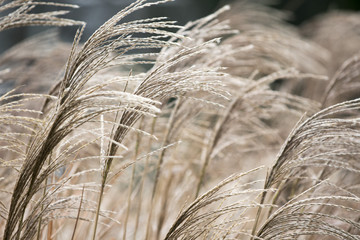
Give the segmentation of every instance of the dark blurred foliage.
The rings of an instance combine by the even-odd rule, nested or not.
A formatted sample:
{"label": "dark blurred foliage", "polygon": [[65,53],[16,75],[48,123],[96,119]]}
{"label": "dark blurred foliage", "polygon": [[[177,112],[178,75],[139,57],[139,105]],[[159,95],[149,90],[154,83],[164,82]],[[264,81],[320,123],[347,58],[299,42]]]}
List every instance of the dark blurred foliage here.
{"label": "dark blurred foliage", "polygon": [[[124,20],[129,20],[142,19],[152,17],[165,16],[172,20],[177,21],[179,25],[184,25],[186,22],[200,18],[207,15],[215,10],[218,6],[219,0],[176,0],[176,1],[158,5],[136,11]],[[82,39],[87,39],[99,26],[119,11],[134,2],[136,0],[62,0],[52,0],[52,2],[57,2],[77,4],[81,7],[77,9],[70,9],[70,13],[65,16],[71,19],[85,21],[87,25]],[[0,53],[11,46],[27,37],[42,31],[44,31],[45,27],[28,27],[26,28],[11,29],[0,33]],[[76,31],[76,28],[65,27],[60,29],[60,35],[64,41],[72,41],[73,38]],[[57,8],[45,7],[43,8],[55,10]],[[41,11],[44,9],[38,8],[34,11]]]}
{"label": "dark blurred foliage", "polygon": [[[200,18],[212,12],[217,8],[225,4],[240,0],[176,0],[176,1],[147,8],[134,13],[126,20],[130,20],[158,16],[165,16],[172,20],[176,21],[181,25],[185,24],[186,22]],[[339,9],[360,10],[360,0],[283,0],[269,1],[263,0],[257,2],[266,3],[276,8],[282,9],[292,13],[290,23],[299,24],[316,15],[334,9]],[[117,12],[135,1],[133,0],[67,0],[58,2],[73,3],[79,5],[80,9],[71,9],[71,12],[66,16],[70,18],[87,22],[87,26],[83,38],[86,39],[98,27]],[[28,27],[8,30],[0,33],[0,52],[2,52],[21,40],[38,32],[46,30],[46,27]],[[60,36],[67,41],[72,41],[76,28],[60,28]],[[36,9],[37,12],[43,9]]]}
{"label": "dark blurred foliage", "polygon": [[309,19],[310,19],[316,15],[329,11],[337,9],[359,11],[360,9],[360,0],[279,0],[277,4],[273,5],[274,7],[288,11],[292,13],[292,17],[289,21],[294,24],[298,25]]}

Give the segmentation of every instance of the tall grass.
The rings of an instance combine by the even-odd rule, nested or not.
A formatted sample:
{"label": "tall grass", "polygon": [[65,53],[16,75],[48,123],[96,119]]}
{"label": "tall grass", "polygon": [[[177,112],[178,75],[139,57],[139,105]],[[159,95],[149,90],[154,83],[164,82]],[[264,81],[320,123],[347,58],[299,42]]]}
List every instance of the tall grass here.
{"label": "tall grass", "polygon": [[[38,5],[50,5],[57,8],[72,8],[76,5],[35,1],[0,1],[0,12],[11,12],[0,18],[0,30],[31,25],[78,26],[72,46],[59,42],[54,31],[39,35],[11,49],[0,57],[1,96],[0,101],[0,155],[1,163],[0,226],[3,240],[12,239],[360,239],[359,143],[360,103],[356,95],[359,77],[359,57],[352,51],[343,63],[335,65],[333,50],[319,40],[315,43],[301,35],[299,30],[286,24],[282,13],[244,0],[231,9],[228,5],[210,15],[182,26],[162,17],[123,22],[125,17],[140,9],[166,3],[171,0],[137,0],[116,14],[96,30],[88,39],[81,43],[85,23],[60,17],[67,12],[62,10],[42,13],[32,12]],[[50,70],[43,74],[40,67],[47,63]],[[69,56],[59,55],[66,48]]]}

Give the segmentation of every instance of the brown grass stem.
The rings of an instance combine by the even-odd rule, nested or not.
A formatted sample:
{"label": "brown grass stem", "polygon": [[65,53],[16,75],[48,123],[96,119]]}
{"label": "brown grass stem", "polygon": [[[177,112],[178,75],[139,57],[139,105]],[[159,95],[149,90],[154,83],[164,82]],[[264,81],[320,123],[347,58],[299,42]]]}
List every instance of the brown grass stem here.
{"label": "brown grass stem", "polygon": [[199,178],[196,189],[195,195],[195,199],[199,196],[200,190],[202,185],[204,181],[205,174],[209,163],[210,161],[211,154],[221,135],[222,131],[221,131],[224,125],[230,117],[231,114],[236,105],[239,100],[239,98],[235,98],[229,105],[223,117],[217,122],[213,131],[213,133],[207,146],[205,152],[204,157],[201,162],[202,162]]}
{"label": "brown grass stem", "polygon": [[[140,147],[141,140],[141,136],[142,136],[140,132],[138,132],[136,136],[135,150],[134,152],[133,159],[134,163],[132,167],[132,172],[130,181],[129,185],[129,189],[127,202],[127,206],[125,216],[124,224],[123,239],[125,240],[126,238],[127,229],[127,225],[129,217],[129,214],[131,210],[131,196],[133,191],[133,187],[135,178],[136,168],[136,160],[138,156]],[[140,131],[143,127],[144,118],[143,116],[140,120],[139,127]]]}
{"label": "brown grass stem", "polygon": [[80,215],[82,207],[83,200],[85,188],[85,185],[83,185],[80,201],[78,210],[76,219],[74,227],[72,234],[71,240],[74,240],[75,238],[76,231],[80,217]]}
{"label": "brown grass stem", "polygon": [[[149,163],[150,155],[147,155],[146,157],[144,170],[142,176],[139,189],[139,195],[138,200],[136,217],[135,224],[134,236],[133,239],[135,240],[138,238],[136,238],[138,230],[141,212],[143,199],[143,190],[145,182],[149,169]],[[154,117],[152,121],[150,134],[153,135],[155,131],[156,121],[157,123],[157,117]],[[150,152],[151,151],[151,147],[153,142],[153,138],[150,137],[149,139],[148,146],[148,152]]]}
{"label": "brown grass stem", "polygon": [[147,225],[146,230],[146,239],[148,239],[150,234],[150,228],[153,210],[154,209],[155,201],[154,201],[156,193],[158,187],[158,183],[161,172],[161,169],[166,151],[166,150],[165,146],[169,145],[170,141],[170,132],[175,122],[175,117],[181,103],[181,97],[178,97],[176,101],[175,105],[171,112],[171,114],[168,121],[168,124],[165,131],[164,138],[162,145],[162,149],[159,155],[159,157],[155,170],[155,172],[156,170],[154,183],[151,195],[151,204],[149,212]]}
{"label": "brown grass stem", "polygon": [[[38,226],[37,239],[38,240],[40,240],[41,236],[41,232],[42,218],[40,217]],[[45,199],[46,193],[47,192],[48,178],[46,178],[44,184],[44,188],[42,198]],[[48,164],[49,166],[51,162],[51,158],[50,156],[48,160]],[[41,207],[41,211],[43,211],[43,204]],[[50,155],[51,156],[51,152]]]}

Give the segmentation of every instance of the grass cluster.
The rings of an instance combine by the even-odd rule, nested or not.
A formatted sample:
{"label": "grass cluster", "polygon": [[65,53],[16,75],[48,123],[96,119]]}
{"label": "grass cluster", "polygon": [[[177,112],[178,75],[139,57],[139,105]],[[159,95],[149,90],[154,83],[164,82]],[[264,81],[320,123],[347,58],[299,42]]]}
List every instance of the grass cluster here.
{"label": "grass cluster", "polygon": [[125,17],[140,9],[172,0],[136,0],[102,25],[82,44],[81,39],[85,23],[63,18],[67,10],[37,12],[37,6],[46,5],[56,9],[70,9],[78,6],[53,2],[25,0],[0,1],[0,31],[30,25],[79,26],[72,45],[60,42],[55,31],[41,34],[11,48],[0,57],[0,172],[0,227],[3,239],[315,239],[360,239],[360,100],[359,95],[360,83],[359,32],[360,16],[349,13],[332,13],[318,18],[298,29],[287,24],[283,13],[248,1],[239,1],[210,15],[182,26],[162,17],[124,21]]}

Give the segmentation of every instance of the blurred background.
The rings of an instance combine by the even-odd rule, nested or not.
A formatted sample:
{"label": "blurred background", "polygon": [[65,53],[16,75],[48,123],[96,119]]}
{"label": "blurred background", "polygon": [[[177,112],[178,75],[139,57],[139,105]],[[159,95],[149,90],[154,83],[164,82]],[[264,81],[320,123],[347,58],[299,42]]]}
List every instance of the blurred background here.
{"label": "blurred background", "polygon": [[[144,18],[158,16],[166,16],[182,25],[189,21],[197,19],[206,15],[212,12],[223,5],[242,0],[176,0],[176,1],[147,8],[132,14],[127,20]],[[360,0],[272,0],[253,0],[255,1],[269,5],[275,8],[284,10],[290,13],[289,22],[298,25],[318,14],[332,10],[339,9],[343,9],[356,11],[360,11]],[[76,4],[81,7],[78,9],[71,9],[71,12],[66,16],[69,18],[88,22],[83,39],[86,39],[98,27],[117,12],[135,1],[133,0],[67,0],[65,1],[55,1],[60,2]],[[0,53],[4,51],[18,42],[28,37],[46,29],[45,27],[28,27],[26,28],[18,28],[0,32]],[[60,35],[63,40],[71,42],[73,38],[76,29],[67,27],[60,29]],[[36,11],[42,11],[43,9],[37,7]]]}

